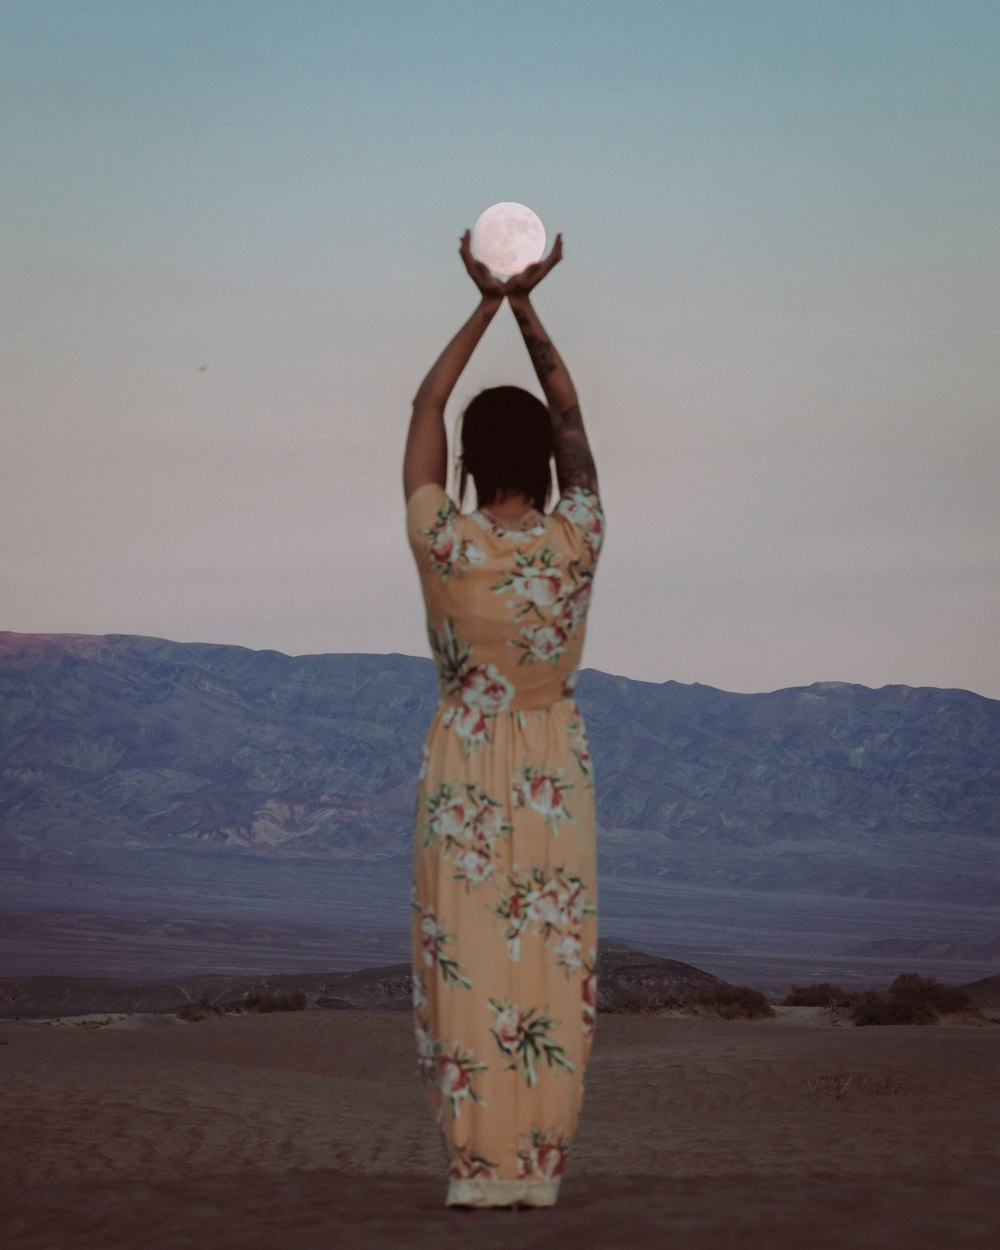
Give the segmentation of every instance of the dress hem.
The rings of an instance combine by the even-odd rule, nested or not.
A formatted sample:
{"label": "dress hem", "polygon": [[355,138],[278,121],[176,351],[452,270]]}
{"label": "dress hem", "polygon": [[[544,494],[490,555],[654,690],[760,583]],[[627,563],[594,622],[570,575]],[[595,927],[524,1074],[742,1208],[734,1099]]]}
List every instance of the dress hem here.
{"label": "dress hem", "polygon": [[464,1205],[484,1207],[509,1205],[516,1202],[537,1207],[555,1205],[558,1195],[560,1180],[499,1179],[473,1178],[454,1179],[450,1180],[445,1205]]}

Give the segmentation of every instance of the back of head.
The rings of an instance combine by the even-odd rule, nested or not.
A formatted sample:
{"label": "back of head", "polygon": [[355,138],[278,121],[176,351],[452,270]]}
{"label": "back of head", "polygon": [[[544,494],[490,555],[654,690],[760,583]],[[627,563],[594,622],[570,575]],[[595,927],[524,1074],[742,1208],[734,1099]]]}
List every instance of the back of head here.
{"label": "back of head", "polygon": [[465,493],[467,475],[471,475],[475,483],[478,507],[489,506],[500,494],[524,493],[541,512],[547,504],[551,489],[551,460],[554,444],[550,414],[546,405],[533,394],[519,387],[506,385],[484,389],[469,402],[462,416],[460,437],[461,461],[458,493],[460,505]]}

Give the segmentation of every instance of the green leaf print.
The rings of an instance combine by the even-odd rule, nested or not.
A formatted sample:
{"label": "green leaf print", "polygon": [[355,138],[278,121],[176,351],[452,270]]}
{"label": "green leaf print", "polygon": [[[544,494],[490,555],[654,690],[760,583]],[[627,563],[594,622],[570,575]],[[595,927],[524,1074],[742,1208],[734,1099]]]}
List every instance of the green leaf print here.
{"label": "green leaf print", "polygon": [[582,924],[585,916],[596,914],[596,906],[587,900],[585,884],[579,875],[566,872],[564,867],[554,867],[550,873],[546,866],[535,865],[526,873],[514,871],[505,875],[509,888],[499,890],[499,900],[491,909],[508,923],[504,933],[509,957],[515,961],[520,959],[522,934],[527,931],[541,938],[547,947],[550,937],[557,937],[554,966],[564,968],[567,979],[582,966]]}
{"label": "green leaf print", "polygon": [[469,1179],[481,1177],[488,1179],[499,1179],[499,1163],[474,1152],[468,1144],[461,1145],[455,1144],[449,1170],[449,1179]]}
{"label": "green leaf print", "polygon": [[471,664],[472,646],[462,642],[451,619],[447,618],[439,632],[427,624],[440,688],[443,694],[458,695],[461,701],[448,708],[442,722],[457,734],[465,754],[471,757],[476,748],[491,743],[489,728],[496,714],[508,707],[515,694],[515,687],[492,663]]}
{"label": "green leaf print", "polygon": [[459,573],[472,564],[482,564],[485,554],[470,540],[460,538],[452,523],[458,511],[450,499],[437,510],[434,524],[430,528],[418,531],[428,540],[429,568],[440,573],[443,580],[447,581],[452,576]]}
{"label": "green leaf print", "polygon": [[474,1062],[474,1050],[463,1049],[460,1041],[447,1042],[439,1039],[434,1042],[436,1083],[453,1117],[458,1118],[463,1100],[467,1098],[485,1107],[486,1101],[474,1088],[472,1075],[489,1067],[485,1062]]}
{"label": "green leaf print", "polygon": [[434,905],[429,903],[420,913],[419,919],[421,944],[425,965],[429,967],[437,967],[446,985],[471,988],[472,982],[461,970],[457,961],[447,956],[442,949],[444,945],[454,940],[457,935],[442,930],[439,926]]}
{"label": "green leaf print", "polygon": [[567,633],[556,623],[542,623],[521,628],[521,639],[508,639],[508,645],[519,649],[523,652],[518,661],[519,666],[528,663],[549,662],[553,668],[557,667],[561,658],[566,654],[568,638]]}
{"label": "green leaf print", "polygon": [[509,999],[499,1000],[490,997],[489,1007],[495,1014],[494,1027],[490,1031],[502,1053],[511,1058],[508,1070],[520,1071],[529,1087],[534,1086],[538,1077],[536,1063],[544,1060],[551,1069],[573,1072],[574,1066],[565,1053],[565,1049],[548,1036],[551,1030],[559,1021],[549,1017],[538,1007],[523,1011]]}
{"label": "green leaf print", "polygon": [[472,646],[461,641],[450,618],[446,618],[440,632],[429,626],[428,635],[439,680],[447,693],[454,694],[459,692],[462,679],[466,673],[472,652]]}
{"label": "green leaf print", "polygon": [[514,567],[490,587],[495,594],[510,594],[509,606],[514,608],[514,621],[531,618],[520,630],[521,638],[508,638],[508,645],[522,650],[518,664],[548,662],[555,668],[568,649],[570,639],[586,618],[591,592],[592,572],[575,559],[563,567],[561,554],[549,548],[530,555],[518,550],[514,556]]}
{"label": "green leaf print", "polygon": [[528,556],[521,550],[515,551],[515,567],[490,587],[494,593],[501,594],[510,591],[512,595],[512,604],[516,609],[513,619],[517,620],[532,614],[543,624],[549,620],[544,609],[552,607],[558,608],[564,597],[565,587],[559,554],[547,547]]}

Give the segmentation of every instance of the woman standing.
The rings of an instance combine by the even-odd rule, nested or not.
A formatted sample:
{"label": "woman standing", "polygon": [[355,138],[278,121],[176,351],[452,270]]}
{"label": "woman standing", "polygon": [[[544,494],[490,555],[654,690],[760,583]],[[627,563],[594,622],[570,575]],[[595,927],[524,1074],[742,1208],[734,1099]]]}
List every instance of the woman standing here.
{"label": "woman standing", "polygon": [[[573,382],[531,304],[530,293],[562,257],[561,234],[548,257],[502,283],[472,256],[467,230],[459,252],[480,293],[479,305],[432,366],[415,396],[404,461],[408,538],[417,563],[441,698],[427,735],[417,801],[412,884],[413,1006],[420,1075],[446,1151],[449,1181],[445,1205],[460,1207],[554,1206],[582,1105],[585,1069],[595,1033],[597,896],[594,794],[586,732],[574,695],[591,587],[604,530],[596,474]],[[549,406],[519,387],[494,387],[475,396],[463,414],[458,499],[446,495],[447,447],[443,412],[454,385],[505,297],[515,317]],[[475,481],[477,510],[461,513],[467,475]],[[561,497],[547,514],[553,457]]]}

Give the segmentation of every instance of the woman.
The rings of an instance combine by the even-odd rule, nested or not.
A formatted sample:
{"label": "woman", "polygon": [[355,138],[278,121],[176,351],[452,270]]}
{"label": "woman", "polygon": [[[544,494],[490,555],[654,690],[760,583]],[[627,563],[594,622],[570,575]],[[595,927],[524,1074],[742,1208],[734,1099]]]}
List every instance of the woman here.
{"label": "woman", "polygon": [[[445,1147],[449,1181],[445,1206],[554,1206],[582,1104],[585,1068],[595,1032],[597,897],[594,795],[585,727],[573,694],[603,523],[595,470],[572,380],[531,305],[530,293],[562,257],[561,234],[548,257],[502,283],[472,256],[467,230],[459,252],[481,295],[478,307],[435,362],[415,396],[404,461],[408,537],[418,566],[441,699],[427,735],[418,793],[413,866],[413,1010],[421,1077]],[[444,409],[458,377],[506,296],[549,405],[518,387],[493,387],[474,398],[463,415],[458,498],[445,493],[447,458]],[[467,474],[476,484],[477,510],[461,513]],[[561,498],[547,515],[553,457]]]}

